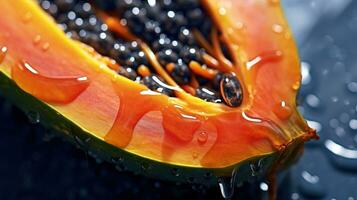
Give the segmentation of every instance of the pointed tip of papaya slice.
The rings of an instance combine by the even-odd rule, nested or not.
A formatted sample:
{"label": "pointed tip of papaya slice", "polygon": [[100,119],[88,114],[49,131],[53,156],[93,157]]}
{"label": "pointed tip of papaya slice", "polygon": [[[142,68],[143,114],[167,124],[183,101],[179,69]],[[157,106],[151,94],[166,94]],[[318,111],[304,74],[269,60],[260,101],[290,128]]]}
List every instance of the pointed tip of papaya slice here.
{"label": "pointed tip of papaya slice", "polygon": [[[81,144],[100,154],[103,158],[132,171],[137,171],[160,178],[175,180],[185,180],[190,177],[201,183],[212,183],[215,176],[228,176],[234,168],[239,167],[243,182],[252,174],[247,171],[252,163],[260,162],[265,172],[277,165],[286,166],[297,157],[305,141],[317,137],[315,132],[308,127],[305,121],[296,109],[296,95],[301,79],[297,49],[280,7],[275,1],[249,0],[201,0],[204,6],[215,23],[216,31],[212,31],[213,46],[219,46],[219,40],[224,41],[233,59],[227,61],[216,47],[211,49],[217,60],[208,56],[204,57],[209,65],[232,72],[240,81],[244,95],[241,107],[231,107],[202,101],[186,92],[187,88],[194,89],[196,84],[179,89],[173,84],[172,88],[180,98],[169,97],[153,91],[142,85],[118,75],[105,64],[108,64],[68,37],[63,32],[32,0],[19,0],[17,1],[4,1],[2,5],[4,13],[0,19],[0,47],[4,47],[0,53],[0,86],[5,95],[26,111],[35,110],[40,113],[43,123],[47,126],[64,133],[73,141],[81,140]],[[192,64],[193,69],[212,79],[216,72],[203,69],[202,66]],[[26,60],[27,65],[18,66],[19,60]],[[152,53],[143,49],[147,55]]]}

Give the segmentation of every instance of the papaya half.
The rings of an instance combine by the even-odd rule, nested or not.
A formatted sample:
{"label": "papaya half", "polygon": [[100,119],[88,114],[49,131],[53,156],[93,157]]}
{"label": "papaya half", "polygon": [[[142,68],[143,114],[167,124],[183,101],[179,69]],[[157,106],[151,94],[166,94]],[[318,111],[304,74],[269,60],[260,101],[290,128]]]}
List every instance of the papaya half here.
{"label": "papaya half", "polygon": [[15,1],[3,0],[0,22],[0,92],[25,111],[38,113],[43,125],[60,132],[70,140],[91,151],[121,168],[166,180],[183,181],[211,185],[233,175],[237,185],[253,176],[269,175],[270,181],[274,182],[273,174],[278,170],[288,166],[301,155],[304,141],[317,137],[315,131],[308,127],[305,121],[296,109],[296,95],[300,85],[300,64],[296,46],[278,1],[272,0],[230,0],[150,1],[93,1],[71,0],[19,0]]}

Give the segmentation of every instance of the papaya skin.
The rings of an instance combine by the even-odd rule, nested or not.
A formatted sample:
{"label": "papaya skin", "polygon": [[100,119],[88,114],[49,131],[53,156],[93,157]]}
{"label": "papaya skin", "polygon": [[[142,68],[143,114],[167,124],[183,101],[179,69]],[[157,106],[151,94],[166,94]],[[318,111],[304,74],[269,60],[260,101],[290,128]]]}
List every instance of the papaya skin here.
{"label": "papaya skin", "polygon": [[[141,94],[149,92],[146,87],[118,75],[98,59],[92,56],[76,42],[66,37],[51,18],[47,15],[32,0],[21,0],[15,1],[5,0],[2,5],[4,12],[0,22],[0,46],[9,49],[0,65],[2,92],[25,110],[34,109],[52,120],[43,120],[43,124],[63,132],[72,139],[77,135],[94,138],[89,147],[104,155],[105,159],[110,161],[112,157],[129,157],[128,165],[137,165],[143,161],[150,163],[153,169],[160,169],[152,174],[162,177],[160,170],[169,172],[171,168],[181,168],[187,175],[177,178],[171,176],[166,179],[182,179],[189,176],[199,177],[208,171],[220,176],[230,174],[232,168],[246,164],[264,156],[267,160],[266,167],[272,166],[280,152],[289,152],[302,147],[302,143],[314,136],[314,132],[307,125],[296,109],[296,94],[301,79],[297,51],[279,5],[259,0],[250,0],[246,3],[230,0],[219,1],[207,0],[202,1],[209,11],[222,35],[230,44],[235,60],[233,70],[244,85],[245,98],[241,107],[231,108],[218,104],[209,103],[187,94],[181,99],[150,93],[149,97]],[[68,76],[86,76],[90,81],[90,85],[75,99],[70,103],[58,105],[44,100],[19,85],[20,80],[12,81],[11,70],[20,60],[25,60],[45,76],[55,77]],[[282,52],[281,58],[261,62],[250,69],[246,67],[255,57],[274,51]],[[208,134],[208,140],[203,144],[197,141],[201,132]],[[278,34],[271,29],[277,24],[283,27],[284,34]],[[129,130],[126,120],[130,117],[136,120]],[[186,116],[193,116],[197,121],[193,123],[183,118],[182,113]],[[263,22],[264,17],[250,17],[257,11],[268,20]],[[237,22],[243,23],[243,30],[237,29]],[[34,108],[28,106],[27,98],[32,100]],[[183,129],[174,131],[175,123]],[[189,133],[185,132],[185,126],[191,127]],[[234,12],[235,9],[244,9],[244,12]],[[138,167],[127,167],[137,172]],[[225,14],[219,14],[224,8]],[[136,102],[141,104],[132,106]],[[232,34],[232,30],[238,34]]]}

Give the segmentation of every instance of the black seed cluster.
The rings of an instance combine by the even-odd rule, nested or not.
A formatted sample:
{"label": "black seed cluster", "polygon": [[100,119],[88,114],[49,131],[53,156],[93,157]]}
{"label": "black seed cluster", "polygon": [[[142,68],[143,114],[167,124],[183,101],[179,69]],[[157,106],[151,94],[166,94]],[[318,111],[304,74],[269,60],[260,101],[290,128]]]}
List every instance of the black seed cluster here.
{"label": "black seed cluster", "polygon": [[137,80],[138,77],[135,71],[140,64],[147,64],[148,62],[144,54],[141,50],[136,42],[126,42],[117,38],[108,30],[108,26],[99,18],[95,14],[92,5],[88,2],[77,0],[40,0],[39,2],[42,8],[55,18],[56,22],[60,25],[67,35],[74,39],[78,40],[92,47],[101,54],[112,58],[118,62],[118,63],[126,68],[120,69],[118,73],[133,80]]}
{"label": "black seed cluster", "polygon": [[141,77],[137,70],[139,66],[144,65],[148,67],[151,72],[156,72],[150,65],[146,56],[137,42],[130,42],[124,41],[111,32],[106,24],[98,17],[94,11],[94,6],[105,11],[110,11],[111,15],[116,15],[129,29],[133,33],[138,37],[146,41],[155,54],[159,62],[179,85],[187,85],[191,83],[193,76],[200,86],[195,90],[195,95],[200,98],[210,102],[220,103],[224,102],[228,105],[234,107],[241,103],[241,91],[239,81],[222,73],[218,73],[212,81],[193,73],[188,66],[191,61],[195,61],[202,64],[202,56],[205,50],[199,47],[192,32],[193,28],[201,31],[204,35],[210,32],[211,28],[211,23],[200,4],[198,0],[156,0],[153,6],[150,1],[134,0],[108,0],[104,1],[98,0],[87,1],[81,0],[39,0],[41,7],[51,15],[52,15],[69,37],[80,41],[92,47],[98,52],[113,59],[122,66],[117,73],[145,85],[152,90],[171,96],[175,94],[160,76],[154,73],[145,77]]}
{"label": "black seed cluster", "polygon": [[43,9],[53,16],[67,34],[74,39],[76,39],[94,48],[98,52],[103,55],[108,56],[116,60],[120,64],[126,67],[130,67],[134,70],[141,64],[148,64],[146,58],[136,42],[129,43],[117,38],[108,30],[108,26],[99,18],[96,16],[90,3],[84,1],[74,0],[41,0],[40,3]]}
{"label": "black seed cluster", "polygon": [[[173,62],[174,68],[169,72],[172,78],[180,85],[185,85],[191,82],[192,73],[188,66],[191,61],[195,61],[202,64],[202,54],[205,50],[199,47],[192,32],[193,27],[199,30],[204,34],[210,33],[211,28],[211,24],[198,0],[157,0],[154,4],[150,4],[150,1],[134,0],[124,0],[120,1],[116,1],[116,7],[109,10],[115,10],[120,19],[124,19],[130,31],[147,42],[155,53],[161,65],[166,66]],[[197,91],[195,95],[208,101],[216,102],[220,102],[219,93],[219,82],[217,87],[212,87],[212,83],[208,80],[199,76],[198,78],[200,85],[205,86],[211,92],[207,93],[203,92],[200,87]],[[103,9],[108,10],[109,5],[104,5],[102,1],[97,0],[97,5]],[[211,93],[217,94],[208,98]],[[109,3],[113,6],[113,2]]]}
{"label": "black seed cluster", "polygon": [[[205,33],[210,32],[211,27],[210,22],[207,18],[198,0],[159,0],[154,4],[150,4],[150,1],[134,0],[124,0],[120,1],[116,1],[116,7],[110,10],[116,10],[119,18],[124,19],[131,32],[145,40],[156,54],[158,59],[163,66],[172,63],[182,66],[187,66],[190,61],[194,61],[201,62],[201,56],[203,51],[197,44],[191,30],[195,27]],[[171,74],[175,81],[181,84],[188,84],[190,81],[191,71],[186,67],[179,67]],[[107,10],[109,6],[98,0],[96,5]],[[187,76],[183,78],[177,76],[179,74]],[[180,68],[184,71],[179,72]]]}
{"label": "black seed cluster", "polygon": [[156,91],[165,94],[169,96],[173,96],[173,90],[170,89],[170,85],[169,87],[158,75],[150,75],[143,78],[142,83],[148,87],[150,89],[154,91]]}

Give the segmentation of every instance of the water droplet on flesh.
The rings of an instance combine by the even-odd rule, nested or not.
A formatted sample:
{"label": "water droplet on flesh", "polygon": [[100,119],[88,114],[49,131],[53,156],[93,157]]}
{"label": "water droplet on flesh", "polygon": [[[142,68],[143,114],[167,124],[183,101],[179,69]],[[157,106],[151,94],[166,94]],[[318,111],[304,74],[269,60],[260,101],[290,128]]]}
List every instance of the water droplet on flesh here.
{"label": "water droplet on flesh", "polygon": [[28,12],[24,15],[23,20],[23,22],[25,23],[29,23],[27,22],[31,21],[32,17],[32,13]]}
{"label": "water droplet on flesh", "polygon": [[36,45],[40,43],[41,41],[41,36],[40,35],[36,35],[34,39],[33,40],[33,44]]}
{"label": "water droplet on flesh", "polygon": [[47,42],[42,45],[42,49],[43,51],[47,51],[50,47],[50,44]]}
{"label": "water droplet on flesh", "polygon": [[89,79],[85,76],[45,76],[30,64],[24,61],[18,61],[11,69],[11,74],[12,78],[20,88],[34,96],[39,99],[48,103],[67,104],[75,100],[81,93],[85,91],[90,84]]}
{"label": "water droplet on flesh", "polygon": [[281,101],[280,103],[273,108],[273,112],[275,113],[277,117],[283,120],[285,120],[289,118],[291,116],[292,112],[291,108],[290,107],[285,101]]}
{"label": "water droplet on flesh", "polygon": [[8,50],[7,47],[2,47],[0,50],[0,65],[2,63],[5,58],[6,55]]}
{"label": "water droplet on flesh", "polygon": [[279,24],[273,24],[272,29],[275,33],[279,33],[279,34],[283,32],[284,28]]}
{"label": "water droplet on flesh", "polygon": [[208,138],[208,134],[205,132],[201,132],[198,134],[197,141],[198,143],[202,145],[206,143]]}

